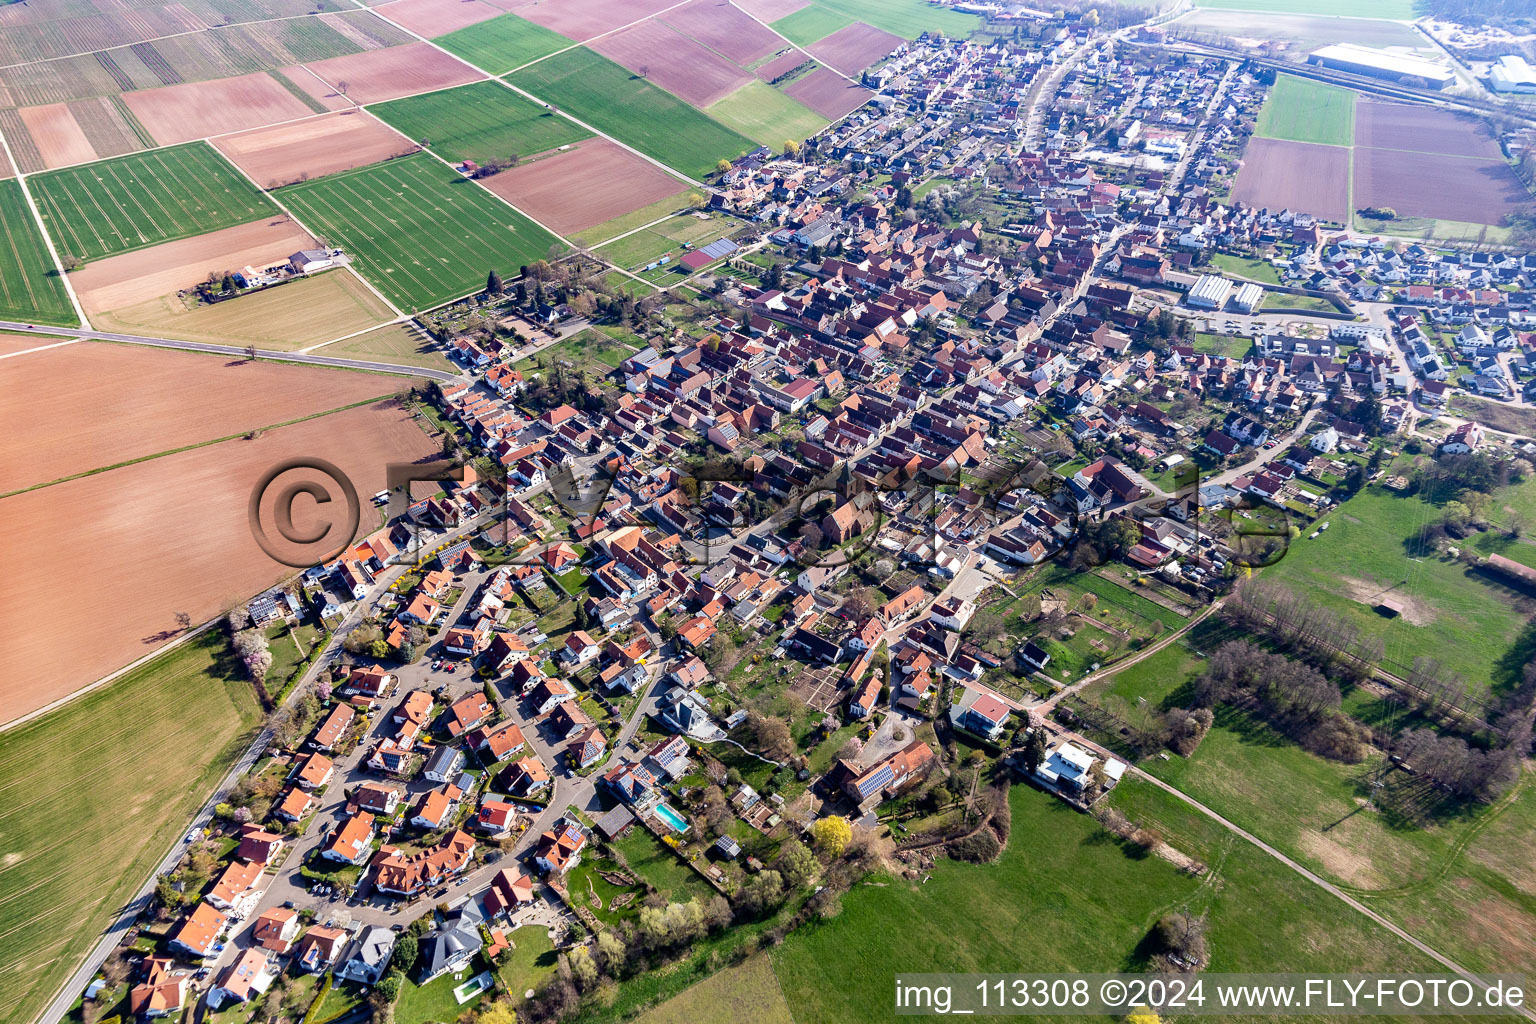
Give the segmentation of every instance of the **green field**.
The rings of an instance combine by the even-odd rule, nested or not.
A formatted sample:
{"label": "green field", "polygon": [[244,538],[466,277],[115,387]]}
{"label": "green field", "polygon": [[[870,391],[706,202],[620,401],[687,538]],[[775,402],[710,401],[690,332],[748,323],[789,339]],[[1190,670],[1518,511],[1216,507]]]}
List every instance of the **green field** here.
{"label": "green field", "polygon": [[789,15],[771,23],[773,29],[797,45],[804,46],[814,43],[836,31],[852,24],[855,19],[816,3],[812,3]]}
{"label": "green field", "polygon": [[1123,846],[1092,819],[1033,789],[1015,786],[1011,795],[1012,833],[1007,850],[995,865],[971,865],[941,860],[923,885],[892,878],[857,887],[843,898],[843,912],[832,921],[794,931],[772,955],[780,987],[798,1024],[829,1024],[891,1016],[890,971],[1111,971],[1143,969],[1139,944],[1161,914],[1180,907],[1207,914],[1213,971],[1271,970],[1280,962],[1289,970],[1423,970],[1428,961],[1402,942],[1273,859],[1202,818],[1196,818],[1148,784],[1128,778],[1114,797],[1139,796],[1137,811],[1162,814],[1164,841],[1212,866],[1205,879],[1192,878],[1163,860]]}
{"label": "green field", "polygon": [[719,159],[736,157],[754,146],[750,139],[716,122],[689,105],[591,50],[583,48],[563,52],[513,75],[511,81],[541,99],[566,109],[595,128],[693,178],[701,178],[713,172]]}
{"label": "green field", "polygon": [[491,75],[500,76],[528,63],[575,44],[575,42],[558,33],[513,14],[504,14],[488,21],[466,27],[433,40],[439,45]]}
{"label": "green field", "polygon": [[1415,0],[1195,0],[1195,7],[1203,8],[1259,11],[1299,15],[1340,16],[1354,18],[1370,18],[1409,21],[1420,16]]}
{"label": "green field", "polygon": [[707,112],[723,124],[775,150],[781,150],[786,140],[802,141],[826,126],[826,119],[760,80],[754,80],[707,108]]}
{"label": "green field", "polygon": [[[1495,671],[1497,663],[1509,651],[1525,621],[1508,591],[1494,585],[1490,579],[1453,561],[1409,551],[1406,542],[1425,525],[1440,521],[1441,511],[1420,498],[1369,487],[1327,515],[1331,528],[1316,539],[1297,538],[1279,564],[1263,571],[1263,579],[1279,581],[1384,641],[1386,668],[1403,675],[1418,656],[1434,658],[1472,682],[1475,690],[1500,689],[1510,681]],[[1379,596],[1390,596],[1406,602],[1406,615],[1387,619],[1370,607]]]}
{"label": "green field", "polygon": [[47,228],[61,253],[89,261],[256,220],[279,212],[269,199],[232,167],[216,150],[202,141],[35,175],[29,179]]}
{"label": "green field", "polygon": [[1341,146],[1353,145],[1354,107],[1356,94],[1350,90],[1281,73],[1261,110],[1255,133],[1258,137]]}
{"label": "green field", "polygon": [[481,163],[518,156],[527,157],[590,137],[589,132],[565,118],[545,110],[498,83],[489,81],[370,106],[369,111],[415,141],[428,141],[433,152],[456,164],[468,159]]}
{"label": "green field", "polygon": [[79,321],[70,302],[61,276],[47,250],[45,241],[27,204],[21,185],[14,180],[0,181],[0,310],[0,318],[16,321],[64,326],[77,326]]}
{"label": "green field", "polygon": [[559,240],[474,183],[444,167],[429,155],[423,153],[285,188],[277,194],[330,243],[342,247],[353,257],[355,266],[402,310],[426,309],[483,287],[489,269],[497,269],[505,279],[516,275],[519,266],[543,258]]}
{"label": "green field", "polygon": [[1262,38],[1292,48],[1294,58],[1301,59],[1301,54],[1328,44],[1345,42],[1374,47],[1405,47],[1411,49],[1427,46],[1426,38],[1404,22],[1319,15],[1260,14],[1255,12],[1200,7],[1172,23],[1173,29],[1182,32],[1230,37]]}
{"label": "green field", "polygon": [[220,631],[210,631],[49,715],[0,736],[0,834],[6,837],[0,870],[0,1022],[20,1024],[33,1019],[108,923],[171,847],[212,788],[252,736],[260,718],[258,705]]}
{"label": "green field", "polygon": [[1225,253],[1212,254],[1210,261],[1212,265],[1231,274],[1262,283],[1280,284],[1278,269],[1266,259],[1249,258]]}
{"label": "green field", "polygon": [[754,1024],[795,1024],[768,955],[760,954],[740,964],[723,970],[636,1018],[635,1024],[735,1024],[739,1021],[750,1021]]}

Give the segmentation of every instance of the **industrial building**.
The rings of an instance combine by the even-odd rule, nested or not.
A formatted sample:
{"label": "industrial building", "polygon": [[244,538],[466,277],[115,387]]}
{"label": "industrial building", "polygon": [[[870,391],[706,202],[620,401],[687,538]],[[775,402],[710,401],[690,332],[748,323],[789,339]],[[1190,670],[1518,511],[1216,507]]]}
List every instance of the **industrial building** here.
{"label": "industrial building", "polygon": [[1233,288],[1233,283],[1220,276],[1207,274],[1200,277],[1189,291],[1187,297],[1189,305],[1196,308],[1221,309],[1225,303]]}
{"label": "industrial building", "polygon": [[1264,290],[1258,285],[1250,282],[1240,285],[1232,298],[1232,304],[1235,310],[1245,313],[1251,313],[1260,306],[1263,300]]}
{"label": "industrial building", "polygon": [[1419,79],[1431,89],[1442,90],[1455,82],[1455,75],[1447,65],[1418,56],[1348,43],[1339,43],[1322,47],[1309,55],[1307,62],[1339,71],[1401,83],[1411,79]]}
{"label": "industrial building", "polygon": [[1490,72],[1489,81],[1490,87],[1494,92],[1536,94],[1536,72],[1523,57],[1516,55],[1506,55],[1498,58],[1493,64]]}

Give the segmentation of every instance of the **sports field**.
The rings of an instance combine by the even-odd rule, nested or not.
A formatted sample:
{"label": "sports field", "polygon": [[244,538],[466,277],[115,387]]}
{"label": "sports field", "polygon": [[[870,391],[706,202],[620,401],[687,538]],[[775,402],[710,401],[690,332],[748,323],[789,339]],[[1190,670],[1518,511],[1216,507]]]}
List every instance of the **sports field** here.
{"label": "sports field", "polygon": [[1371,18],[1410,21],[1421,15],[1414,0],[1195,0],[1195,7],[1259,11],[1303,15],[1341,16],[1353,18]]}
{"label": "sports field", "polygon": [[212,305],[191,305],[173,294],[91,316],[93,326],[100,330],[217,344],[252,345],[265,350],[290,351],[329,341],[393,319],[393,312],[349,270],[335,270]]}
{"label": "sports field", "polygon": [[434,42],[492,75],[503,75],[530,62],[575,44],[574,40],[513,14],[504,14],[496,18],[436,38]]}
{"label": "sports field", "polygon": [[1291,75],[1280,74],[1261,110],[1255,135],[1259,137],[1341,146],[1351,146],[1354,136],[1355,92]]}
{"label": "sports field", "polygon": [[428,154],[418,154],[283,189],[277,195],[331,244],[342,247],[353,257],[355,266],[402,310],[413,311],[431,307],[482,288],[491,268],[507,279],[516,275],[519,266],[545,257],[558,240],[485,190],[442,165]]}
{"label": "sports field", "polygon": [[827,125],[826,119],[765,83],[754,80],[708,108],[707,113],[723,124],[775,150],[780,150],[786,140],[802,141]]}
{"label": "sports field", "polygon": [[30,180],[46,226],[62,254],[87,261],[248,222],[279,212],[269,199],[240,175],[217,151],[202,141],[175,147],[136,154],[33,176]]}
{"label": "sports field", "polygon": [[527,157],[590,137],[590,133],[567,119],[543,109],[497,82],[481,82],[458,88],[398,100],[372,107],[368,110],[418,143],[426,141],[432,151],[454,163],[469,159],[482,163],[514,156]]}
{"label": "sports field", "polygon": [[566,109],[605,133],[691,177],[700,178],[712,172],[720,158],[731,159],[754,147],[752,141],[589,49],[579,48],[556,55],[511,76],[513,83],[542,99]]}
{"label": "sports field", "polygon": [[78,322],[61,278],[46,248],[46,244],[27,204],[20,184],[14,180],[0,181],[0,318],[31,323],[76,326]]}
{"label": "sports field", "polygon": [[177,840],[187,821],[251,735],[261,717],[251,686],[242,677],[221,633],[211,632],[159,657],[117,681],[41,719],[0,736],[0,831],[6,838],[0,876],[0,1023],[19,1024],[34,1019],[112,917]]}

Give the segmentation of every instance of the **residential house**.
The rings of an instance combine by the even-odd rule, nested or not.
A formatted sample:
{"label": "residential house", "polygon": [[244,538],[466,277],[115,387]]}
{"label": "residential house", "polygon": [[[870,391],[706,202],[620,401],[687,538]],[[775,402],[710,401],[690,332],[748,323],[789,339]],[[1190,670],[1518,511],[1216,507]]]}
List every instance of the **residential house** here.
{"label": "residential house", "polygon": [[365,926],[358,935],[334,973],[338,981],[351,981],[368,986],[376,984],[384,974],[389,965],[395,943],[395,933],[385,926]]}
{"label": "residential house", "polygon": [[209,1006],[217,1009],[232,1001],[246,1003],[263,994],[270,986],[278,972],[263,951],[254,948],[246,950],[232,963],[217,975],[207,997]]}
{"label": "residential house", "polygon": [[255,920],[251,933],[252,940],[261,947],[279,955],[286,954],[292,946],[302,926],[296,909],[281,907],[275,907],[265,911]]}
{"label": "residential house", "polygon": [[364,812],[359,812],[349,817],[333,831],[329,843],[321,850],[321,855],[331,860],[359,866],[367,860],[374,834],[374,815]]}

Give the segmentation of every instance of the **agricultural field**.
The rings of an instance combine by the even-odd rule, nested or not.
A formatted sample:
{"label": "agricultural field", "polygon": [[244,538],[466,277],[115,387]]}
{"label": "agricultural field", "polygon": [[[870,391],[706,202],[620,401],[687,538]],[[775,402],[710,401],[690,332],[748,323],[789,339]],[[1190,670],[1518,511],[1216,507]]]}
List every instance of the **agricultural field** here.
{"label": "agricultural field", "polygon": [[79,322],[65,288],[63,276],[55,265],[26,200],[21,185],[14,180],[2,180],[0,184],[0,246],[0,318],[23,322],[63,326],[78,326]]}
{"label": "agricultural field", "polygon": [[[51,561],[25,558],[13,539],[7,552],[13,584],[0,594],[0,612],[13,627],[3,694],[7,711],[19,715],[75,690],[156,649],[177,634],[179,613],[202,623],[225,607],[293,575],[258,546],[245,510],[254,484],[271,465],[299,456],[327,459],[348,475],[361,495],[383,487],[386,464],[421,458],[437,449],[410,414],[392,398],[407,378],[303,367],[285,367],[333,384],[320,400],[283,423],[275,407],[282,392],[248,390],[244,382],[271,379],[268,365],[169,351],[165,354],[206,364],[211,386],[195,392],[184,378],[140,404],[137,418],[182,449],[144,457],[156,445],[139,442],[125,456],[139,461],[2,498],[7,518],[30,550],[90,551],[92,584],[123,599],[99,602],[92,610],[91,628],[70,644],[57,643],[56,624],[78,615],[80,590],[71,576],[59,573]],[[29,375],[27,392],[41,397],[13,415],[36,419],[46,404],[66,405],[60,380],[78,379],[46,376],[56,355],[111,347],[81,344],[25,356],[14,365]],[[186,412],[188,393],[203,401],[265,400],[266,409],[247,413],[238,432],[220,441],[213,425],[194,421]],[[91,449],[75,458],[85,471],[122,457]],[[103,414],[90,421],[115,440],[128,428]],[[311,521],[321,534],[337,534],[338,521]],[[63,468],[45,467],[28,475],[59,476]],[[188,513],[187,494],[197,494],[197,514]],[[343,399],[369,389],[374,397]],[[80,437],[65,432],[57,446]],[[136,348],[125,351],[135,357],[151,354]]]}
{"label": "agricultural field", "polygon": [[475,184],[446,168],[425,153],[414,155],[279,190],[277,196],[331,243],[342,247],[354,258],[354,265],[399,308],[412,311],[437,305],[482,287],[490,269],[499,269],[505,277],[514,275],[517,267],[545,257],[559,240]]}
{"label": "agricultural field", "polygon": [[654,204],[668,202],[682,193],[683,183],[649,161],[605,139],[591,139],[565,152],[553,154],[482,179],[485,187],[561,234],[585,230]]}
{"label": "agricultural field", "polygon": [[512,75],[513,83],[547,102],[552,102],[617,139],[691,177],[701,178],[713,172],[718,160],[733,158],[754,147],[750,139],[713,121],[708,116],[594,52],[583,48],[561,53]]}
{"label": "agricultural field", "polygon": [[174,145],[214,135],[240,131],[307,117],[314,113],[314,109],[272,76],[264,73],[210,81],[182,84],[124,94],[123,101],[137,120],[160,145]]}
{"label": "agricultural field", "polygon": [[720,100],[751,79],[750,73],[661,22],[654,20],[635,25],[593,41],[589,48],[628,69],[640,78],[700,109]]}
{"label": "agricultural field", "polygon": [[519,6],[522,15],[528,19],[578,42],[584,42],[620,26],[651,17],[670,7],[675,6],[674,0],[561,0],[559,4],[541,3]]}
{"label": "agricultural field", "polygon": [[382,50],[369,51],[308,64],[308,70],[355,103],[366,105],[482,80],[485,76],[467,67],[459,60],[428,43],[419,42]]}
{"label": "agricultural field", "polygon": [[594,246],[668,217],[691,205],[688,192],[680,192],[675,195],[658,201],[587,229],[581,229],[570,237],[580,245]]}
{"label": "agricultural field", "polygon": [[503,13],[497,6],[479,0],[391,0],[377,7],[378,14],[407,29],[425,37],[440,36],[497,18]]}
{"label": "agricultural field", "polygon": [[729,60],[744,67],[783,48],[785,42],[767,28],[734,5],[721,5],[710,0],[695,0],[685,6],[665,13],[659,20]]}
{"label": "agricultural field", "polygon": [[199,142],[37,175],[29,180],[46,226],[61,253],[87,261],[248,222],[279,212],[269,199],[235,171],[212,146]]}
{"label": "agricultural field", "polygon": [[[1416,550],[1413,539],[1422,527],[1440,521],[1440,510],[1419,498],[1370,486],[1328,515],[1330,529],[1316,540],[1300,539],[1292,543],[1284,559],[1264,572],[1264,578],[1285,584],[1385,642],[1385,668],[1402,675],[1408,671],[1416,657],[1431,657],[1473,682],[1475,687],[1499,688],[1508,681],[1494,678],[1495,663],[1510,649],[1524,621],[1508,591],[1479,572]],[[1371,607],[1384,595],[1404,602],[1404,615],[1385,618]]]}
{"label": "agricultural field", "polygon": [[294,251],[312,247],[315,241],[284,213],[278,216],[173,241],[95,261],[73,272],[70,280],[87,314],[135,305],[196,286],[212,273],[220,276],[247,266],[266,266],[286,260]]}
{"label": "agricultural field", "polygon": [[1344,16],[1355,18],[1412,21],[1420,15],[1415,0],[1319,0],[1196,0],[1195,7],[1206,8],[1267,12],[1283,14],[1325,16]]}
{"label": "agricultural field", "polygon": [[278,287],[210,305],[193,305],[173,294],[90,316],[94,327],[100,330],[226,345],[254,345],[263,350],[291,351],[317,345],[387,322],[394,314],[357,276],[344,269],[296,280]]}
{"label": "agricultural field", "polygon": [[1232,198],[1253,207],[1302,211],[1333,222],[1346,223],[1350,210],[1351,151],[1344,147],[1254,137],[1248,142],[1243,163],[1232,192]]}
{"label": "agricultural field", "polygon": [[892,963],[911,971],[1017,971],[1017,936],[1044,920],[1052,921],[1052,940],[1030,946],[1029,968],[1038,971],[1110,971],[1137,968],[1144,960],[1138,946],[1160,915],[1181,906],[1206,916],[1213,971],[1266,970],[1278,961],[1295,970],[1326,970],[1344,962],[1368,970],[1424,970],[1429,962],[1407,945],[1258,850],[1169,805],[1147,784],[1128,778],[1115,795],[1146,796],[1137,813],[1156,808],[1166,820],[1159,834],[1172,846],[1212,866],[1206,878],[1194,879],[1163,859],[1125,848],[1092,819],[1027,786],[1011,790],[1012,826],[1009,845],[998,862],[983,866],[941,860],[923,885],[895,879],[858,887],[842,898],[842,912],[834,920],[793,932],[769,955],[795,1021],[806,1024],[864,1019],[870,1006],[889,1006],[889,977],[863,968],[870,963]]}
{"label": "agricultural field", "polygon": [[858,21],[909,40],[914,39],[928,31],[936,31],[950,37],[966,37],[984,23],[978,16],[938,7],[920,0],[815,0],[804,9],[818,9],[824,13],[824,24],[832,23],[825,15],[834,15],[841,22],[816,38],[822,38],[852,22]]}
{"label": "agricultural field", "polygon": [[826,126],[828,120],[763,82],[754,80],[707,108],[706,112],[717,121],[774,150],[780,150],[786,140],[802,141]]}
{"label": "agricultural field", "polygon": [[649,1010],[635,1019],[635,1024],[731,1024],[736,1021],[750,1020],[757,1024],[796,1024],[768,956],[761,953],[739,965],[722,970],[664,1003]]}
{"label": "agricultural field", "polygon": [[1300,61],[1313,50],[1328,44],[1344,42],[1380,48],[1397,47],[1412,49],[1428,46],[1427,39],[1403,22],[1321,14],[1315,15],[1258,14],[1253,12],[1211,8],[1201,6],[1170,23],[1171,30],[1201,36],[1217,36],[1244,41],[1263,42],[1286,48],[1289,59]]}
{"label": "agricultural field", "polygon": [[1356,95],[1353,91],[1281,73],[1261,109],[1255,133],[1256,137],[1335,146],[1349,146],[1353,143]]}
{"label": "agricultural field", "polygon": [[855,22],[810,45],[808,49],[821,62],[850,76],[857,76],[860,71],[874,64],[905,43],[904,38],[859,22]]}
{"label": "agricultural field", "polygon": [[[575,44],[573,40],[514,14],[503,14],[493,20],[435,37],[434,42],[494,76],[504,75],[531,62]],[[460,7],[465,5],[454,0]]]}
{"label": "agricultural field", "polygon": [[334,112],[288,124],[271,126],[215,139],[212,143],[232,162],[264,188],[270,189],[363,166],[414,151],[416,144],[367,114],[356,110]]}
{"label": "agricultural field", "polygon": [[[0,933],[7,935],[0,964],[0,1022],[20,1024],[34,1019],[107,924],[172,846],[205,796],[253,737],[262,717],[255,695],[221,633],[213,630],[135,669],[109,686],[0,736],[0,829],[7,837],[7,855],[0,867]],[[57,813],[66,804],[73,810],[67,821]]]}
{"label": "agricultural field", "polygon": [[774,30],[799,46],[806,46],[852,24],[854,19],[816,3],[812,3],[791,14],[771,23]]}
{"label": "agricultural field", "polygon": [[426,142],[431,151],[456,164],[468,159],[481,163],[506,160],[514,156],[525,158],[588,138],[592,134],[569,120],[540,107],[497,82],[486,82],[397,100],[368,108],[370,112],[415,142]]}
{"label": "agricultural field", "polygon": [[316,354],[374,360],[455,372],[457,368],[447,357],[440,346],[424,333],[407,325],[392,324],[318,348]]}
{"label": "agricultural field", "polygon": [[870,100],[873,94],[856,83],[847,80],[829,68],[819,67],[785,86],[784,93],[829,120],[840,119]]}

